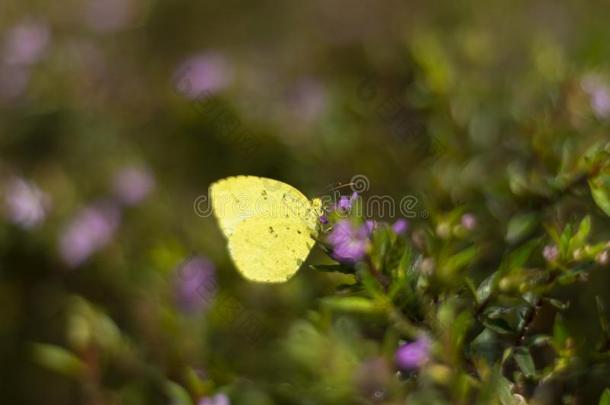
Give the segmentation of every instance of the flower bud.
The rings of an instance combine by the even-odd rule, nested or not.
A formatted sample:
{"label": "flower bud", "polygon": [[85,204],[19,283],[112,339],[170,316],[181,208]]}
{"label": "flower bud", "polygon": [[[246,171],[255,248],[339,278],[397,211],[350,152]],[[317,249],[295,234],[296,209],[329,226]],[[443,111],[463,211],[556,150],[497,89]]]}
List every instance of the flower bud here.
{"label": "flower bud", "polygon": [[461,224],[466,230],[470,231],[474,229],[476,227],[477,223],[476,217],[473,214],[469,213],[465,213],[461,218]]}
{"label": "flower bud", "polygon": [[552,262],[556,261],[559,255],[559,251],[556,245],[548,245],[543,248],[543,256],[547,262]]}
{"label": "flower bud", "polygon": [[436,228],[436,232],[439,237],[443,239],[448,239],[451,234],[451,227],[448,223],[444,222],[443,223],[439,223]]}

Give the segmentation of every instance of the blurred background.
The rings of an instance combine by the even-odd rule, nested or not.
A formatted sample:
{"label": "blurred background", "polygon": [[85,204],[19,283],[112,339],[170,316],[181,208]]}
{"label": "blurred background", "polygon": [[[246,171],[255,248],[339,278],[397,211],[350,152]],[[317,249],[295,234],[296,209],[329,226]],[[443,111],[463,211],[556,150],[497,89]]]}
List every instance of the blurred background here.
{"label": "blurred background", "polygon": [[[595,142],[606,140],[610,113],[610,7],[603,1],[371,1],[306,1],[66,0],[57,2],[4,0],[0,5],[0,391],[1,403],[94,404],[216,404],[331,403],[370,402],[377,383],[392,393],[391,368],[384,363],[383,345],[358,330],[357,322],[347,318],[332,324],[316,302],[347,279],[304,269],[287,284],[269,286],[248,283],[233,269],[215,219],[198,215],[196,201],[216,179],[239,174],[266,176],[287,182],[311,197],[328,193],[329,185],[348,182],[357,173],[370,179],[369,193],[399,197],[410,194],[433,216],[460,205],[477,214],[477,236],[489,259],[497,256],[506,240],[506,225],[514,214],[548,195],[548,178],[557,181],[577,168],[577,160]],[[564,293],[571,298],[576,329],[586,336],[595,327],[587,314],[594,293],[609,299],[605,274],[586,288]],[[580,218],[588,208],[573,202],[560,212],[560,219]],[[610,239],[609,221],[601,214],[593,222],[597,238]],[[329,261],[318,250],[309,259],[311,263]],[[325,334],[311,327],[311,322],[328,326]],[[487,271],[484,258],[478,271]]]}

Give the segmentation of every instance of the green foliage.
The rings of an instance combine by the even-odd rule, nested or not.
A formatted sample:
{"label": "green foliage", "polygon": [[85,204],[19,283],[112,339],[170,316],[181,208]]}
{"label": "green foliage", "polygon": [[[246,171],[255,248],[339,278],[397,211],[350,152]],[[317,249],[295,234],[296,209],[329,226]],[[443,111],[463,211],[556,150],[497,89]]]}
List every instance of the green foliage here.
{"label": "green foliage", "polygon": [[[473,1],[421,3],[371,2],[362,7],[340,2],[187,2],[139,0],[120,3],[134,8],[111,13],[52,2],[24,2],[0,8],[0,310],[0,403],[186,404],[213,403],[254,404],[527,404],[610,403],[609,265],[610,261],[610,53],[609,8],[600,2],[583,5],[581,1],[506,3]],[[310,197],[323,197],[327,211],[317,247],[297,275],[285,284],[264,285],[246,282],[235,270],[208,206],[206,190],[211,182],[237,173],[265,176],[291,183]],[[345,219],[359,230],[370,220],[376,225],[360,239],[363,255],[356,260],[337,260],[329,234]],[[138,202],[125,200],[114,177],[126,167],[146,168],[154,184]],[[46,41],[36,59],[10,52],[23,24],[47,27],[22,37]],[[198,82],[182,64],[204,54],[204,82],[225,75],[218,88],[190,94]],[[210,279],[199,280],[186,270],[190,257],[209,259]],[[349,198],[356,189],[360,195],[348,211],[332,209],[339,195]],[[393,205],[371,210],[370,201],[381,196]],[[365,188],[350,179],[357,174],[367,177]],[[398,219],[409,220],[408,230],[393,227]],[[74,237],[70,231],[79,219],[85,226]],[[73,249],[87,256],[68,259]],[[119,16],[104,26],[105,15]]]}

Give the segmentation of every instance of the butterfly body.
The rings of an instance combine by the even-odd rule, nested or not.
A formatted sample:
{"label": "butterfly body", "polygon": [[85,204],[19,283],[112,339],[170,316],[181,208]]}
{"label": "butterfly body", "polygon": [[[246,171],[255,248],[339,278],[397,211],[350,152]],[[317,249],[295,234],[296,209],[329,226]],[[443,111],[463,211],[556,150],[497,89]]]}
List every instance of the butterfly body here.
{"label": "butterfly body", "polygon": [[300,191],[289,185],[273,179],[253,176],[237,176],[223,179],[211,184],[210,191],[213,211],[218,221],[222,232],[228,240],[228,247],[233,262],[242,275],[250,280],[260,282],[283,282],[292,277],[299,269],[313,247],[318,233],[318,219],[321,212],[321,203],[319,199],[309,200]]}

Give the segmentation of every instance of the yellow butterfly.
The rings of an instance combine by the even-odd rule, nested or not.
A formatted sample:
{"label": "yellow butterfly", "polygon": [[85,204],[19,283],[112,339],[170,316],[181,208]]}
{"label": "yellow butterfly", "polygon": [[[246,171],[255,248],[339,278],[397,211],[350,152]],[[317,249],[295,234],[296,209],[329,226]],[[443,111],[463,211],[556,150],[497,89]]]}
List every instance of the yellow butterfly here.
{"label": "yellow butterfly", "polygon": [[314,245],[318,232],[318,226],[322,204],[320,199],[308,200],[300,191],[289,185],[273,179],[253,176],[236,176],[219,180],[210,186],[210,194],[213,211],[223,233],[228,240],[228,247],[233,262],[242,275],[251,281],[264,282],[284,282],[291,278],[298,270],[306,259]]}

